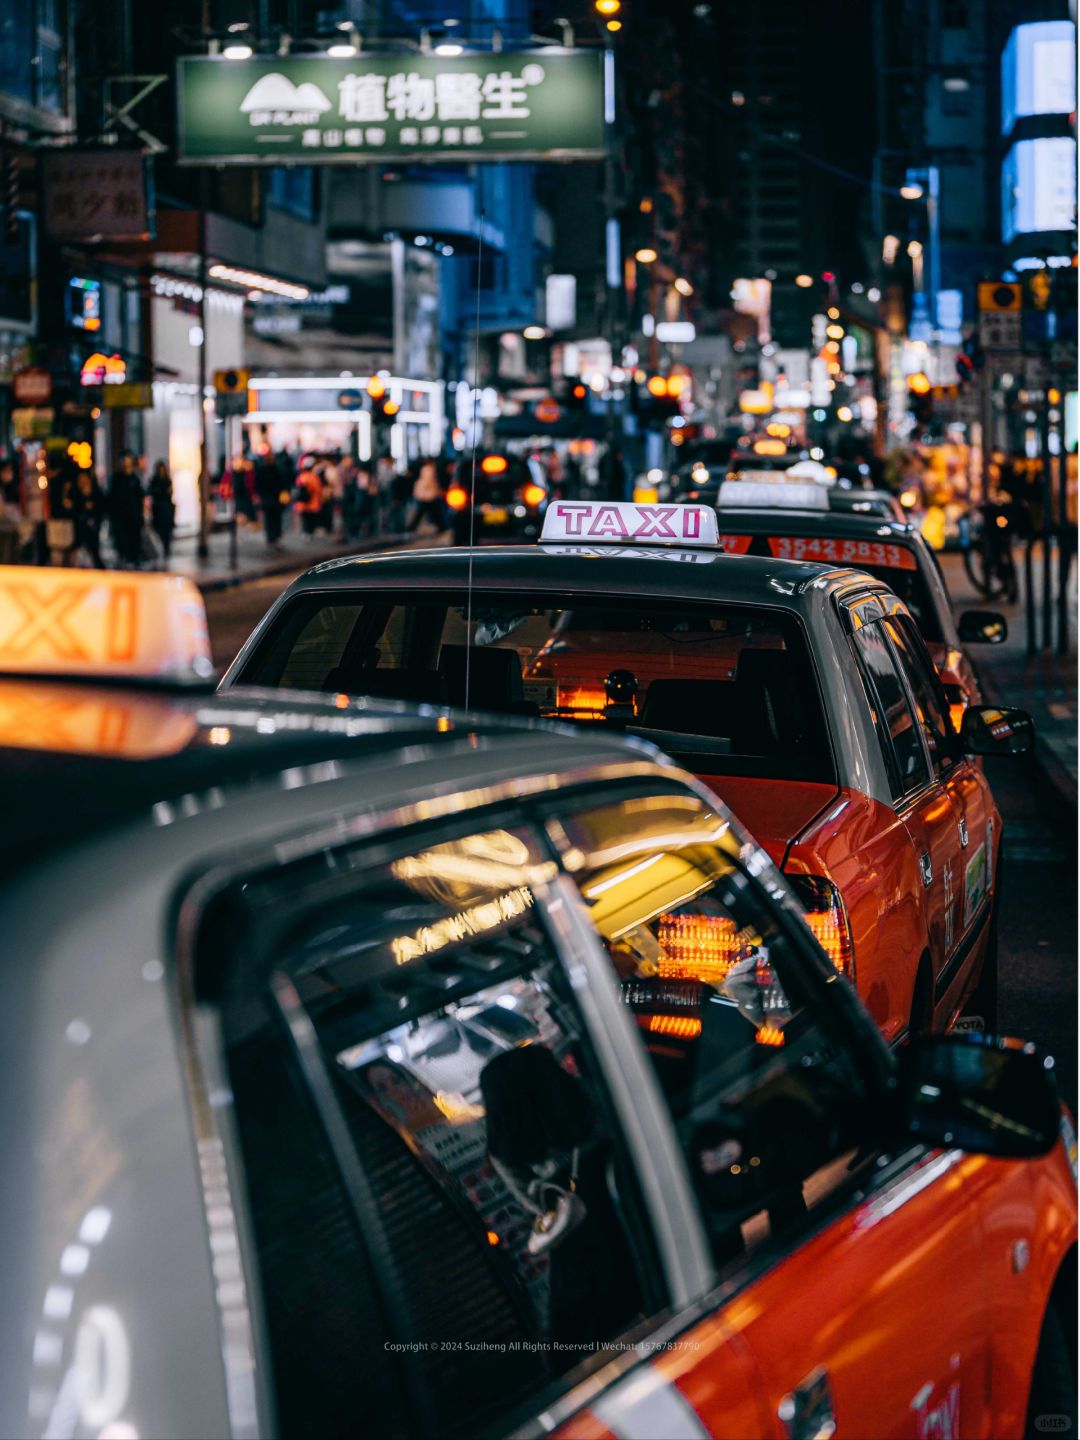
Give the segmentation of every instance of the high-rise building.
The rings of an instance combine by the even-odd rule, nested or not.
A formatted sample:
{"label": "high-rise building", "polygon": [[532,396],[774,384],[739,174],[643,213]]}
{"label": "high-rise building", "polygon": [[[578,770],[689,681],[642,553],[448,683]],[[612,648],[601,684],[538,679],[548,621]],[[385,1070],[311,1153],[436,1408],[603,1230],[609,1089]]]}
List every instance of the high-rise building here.
{"label": "high-rise building", "polygon": [[924,266],[923,289],[928,296],[936,284],[938,315],[930,314],[934,297],[929,298],[924,324],[934,333],[945,332],[954,344],[962,324],[973,319],[974,280],[1000,267],[998,153],[998,63],[1000,23],[1004,6],[996,0],[877,0],[873,10],[875,67],[878,76],[874,208],[868,243],[878,264],[884,263],[888,279],[912,286],[911,250]]}

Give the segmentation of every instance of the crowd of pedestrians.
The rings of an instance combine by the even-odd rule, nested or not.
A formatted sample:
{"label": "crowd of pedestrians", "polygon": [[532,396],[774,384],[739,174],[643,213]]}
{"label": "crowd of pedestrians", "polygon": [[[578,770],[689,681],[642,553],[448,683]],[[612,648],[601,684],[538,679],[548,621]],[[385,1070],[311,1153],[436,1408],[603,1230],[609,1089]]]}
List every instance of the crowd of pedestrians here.
{"label": "crowd of pedestrians", "polygon": [[55,459],[20,483],[17,465],[10,459],[0,460],[0,554],[6,562],[69,565],[99,569],[107,565],[132,569],[160,567],[169,558],[175,527],[176,510],[172,479],[166,461],[158,460],[148,481],[144,480],[140,459],[131,450],[124,450],[105,488],[92,469],[81,468],[68,454]]}
{"label": "crowd of pedestrians", "polygon": [[[446,532],[453,526],[445,495],[453,483],[469,483],[461,459],[422,458],[400,471],[389,456],[362,462],[350,454],[275,451],[265,443],[222,464],[212,482],[208,505],[212,526],[235,524],[261,528],[268,549],[282,549],[287,532],[311,544],[322,538],[346,543],[384,536]],[[176,529],[174,484],[166,461],[157,459],[147,477],[144,459],[125,449],[105,484],[67,455],[49,459],[46,467],[20,482],[15,462],[0,459],[0,561],[148,570],[168,565]],[[530,472],[558,494],[564,477],[530,458]]]}
{"label": "crowd of pedestrians", "polygon": [[300,536],[311,542],[322,536],[348,541],[428,529],[438,532],[448,528],[445,497],[454,464],[423,458],[403,472],[397,472],[388,456],[372,462],[359,461],[350,454],[306,452],[295,456],[263,446],[254,456],[238,455],[221,470],[215,489],[225,512],[233,503],[242,523],[261,523],[268,547],[279,548],[290,513],[294,513]]}

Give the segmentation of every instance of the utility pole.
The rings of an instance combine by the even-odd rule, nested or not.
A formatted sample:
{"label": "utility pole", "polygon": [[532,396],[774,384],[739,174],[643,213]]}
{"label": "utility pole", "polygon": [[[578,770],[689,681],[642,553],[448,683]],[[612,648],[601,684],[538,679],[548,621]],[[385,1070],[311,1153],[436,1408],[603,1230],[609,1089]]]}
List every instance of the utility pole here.
{"label": "utility pole", "polygon": [[200,190],[198,220],[199,273],[199,321],[202,337],[198,350],[198,393],[197,397],[200,441],[200,456],[198,486],[199,522],[197,549],[198,559],[205,559],[208,555],[208,515],[209,493],[208,438],[205,393],[207,378],[207,330],[208,310],[206,294],[208,277],[207,272],[207,257],[206,214],[209,191],[207,171],[203,169],[200,176]]}
{"label": "utility pole", "polygon": [[939,196],[940,173],[937,164],[927,166],[927,212],[929,253],[929,301],[931,336],[936,342],[938,335],[938,318],[937,309],[940,290],[940,268],[941,262]]}
{"label": "utility pole", "polygon": [[[604,48],[604,107],[605,129],[604,196],[605,233],[604,237],[605,291],[605,327],[610,347],[613,366],[621,363],[622,353],[621,318],[622,264],[621,240],[616,212],[616,74],[614,49],[609,45]],[[623,439],[621,410],[612,386],[608,404],[608,440],[613,475],[615,454],[621,454]]]}

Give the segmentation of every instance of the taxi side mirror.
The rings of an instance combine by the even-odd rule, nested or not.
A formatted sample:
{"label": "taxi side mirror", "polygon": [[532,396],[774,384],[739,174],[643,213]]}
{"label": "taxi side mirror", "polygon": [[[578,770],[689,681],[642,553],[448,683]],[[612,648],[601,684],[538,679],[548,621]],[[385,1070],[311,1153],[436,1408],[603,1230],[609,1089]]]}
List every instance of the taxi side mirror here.
{"label": "taxi side mirror", "polygon": [[900,1055],[899,1093],[903,1126],[906,1133],[933,1146],[950,1146],[971,1153],[1012,1158],[1031,1158],[1049,1153],[1058,1139],[1061,1113],[1053,1059],[1027,1042],[966,1031],[958,1034],[914,1037]]}
{"label": "taxi side mirror", "polygon": [[963,644],[974,643],[1001,644],[1007,639],[1008,627],[1005,617],[998,612],[979,610],[970,610],[960,613],[957,623],[959,638]]}
{"label": "taxi side mirror", "polygon": [[984,706],[969,706],[964,713],[960,734],[962,746],[966,753],[976,755],[1012,755],[1029,752],[1033,747],[1035,735],[1034,722],[1030,714],[1022,709]]}

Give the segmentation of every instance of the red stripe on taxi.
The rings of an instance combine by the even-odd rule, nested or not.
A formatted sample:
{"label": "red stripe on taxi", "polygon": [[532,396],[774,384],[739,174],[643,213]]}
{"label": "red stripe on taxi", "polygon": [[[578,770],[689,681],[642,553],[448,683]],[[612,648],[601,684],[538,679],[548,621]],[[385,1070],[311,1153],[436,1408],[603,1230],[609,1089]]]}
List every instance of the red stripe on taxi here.
{"label": "red stripe on taxi", "polygon": [[910,571],[917,570],[915,554],[904,546],[890,542],[819,537],[783,536],[767,538],[770,552],[776,558],[858,566],[868,564],[888,568]]}

